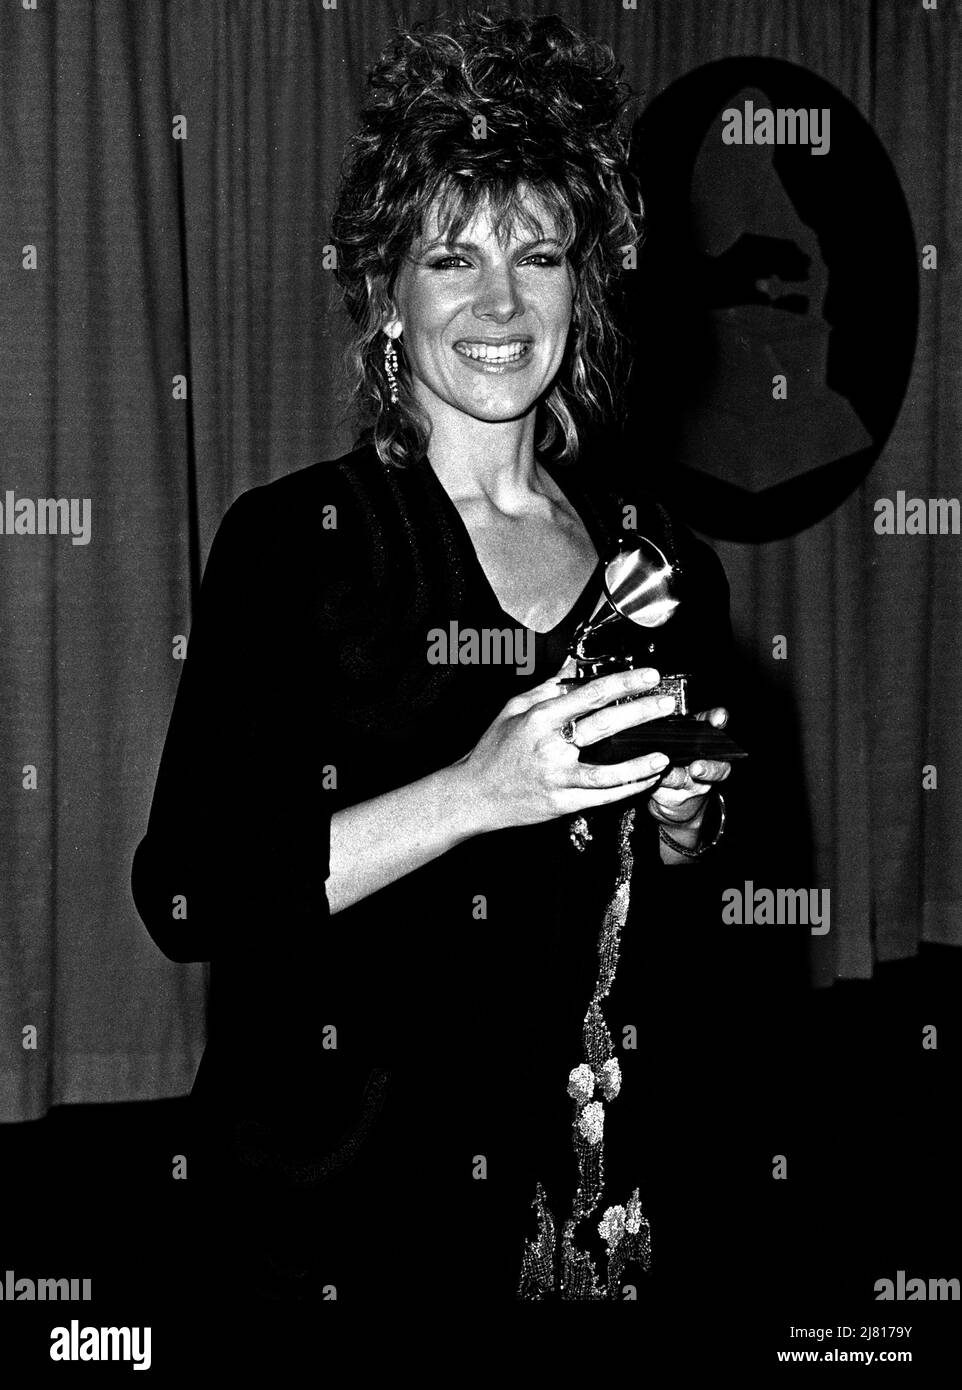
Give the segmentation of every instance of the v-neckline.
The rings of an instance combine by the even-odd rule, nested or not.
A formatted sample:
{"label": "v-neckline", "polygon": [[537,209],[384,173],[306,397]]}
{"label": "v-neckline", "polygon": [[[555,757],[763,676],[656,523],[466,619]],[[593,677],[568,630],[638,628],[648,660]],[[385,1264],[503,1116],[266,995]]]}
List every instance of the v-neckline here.
{"label": "v-neckline", "polygon": [[503,607],[480,560],[471,535],[458,508],[447,492],[426,454],[421,460],[421,465],[430,475],[431,481],[461,540],[462,548],[486,590],[492,604],[500,615],[516,626],[532,632],[537,639],[547,639],[564,627],[580,609],[603,564],[602,553],[606,547],[604,533],[589,507],[585,507],[583,492],[576,486],[565,486],[573,481],[569,478],[562,482],[566,469],[551,462],[539,460],[540,465],[564,495],[580,519],[596,551],[596,563],[580,592],[564,616],[552,628],[542,631],[531,628],[512,615]]}

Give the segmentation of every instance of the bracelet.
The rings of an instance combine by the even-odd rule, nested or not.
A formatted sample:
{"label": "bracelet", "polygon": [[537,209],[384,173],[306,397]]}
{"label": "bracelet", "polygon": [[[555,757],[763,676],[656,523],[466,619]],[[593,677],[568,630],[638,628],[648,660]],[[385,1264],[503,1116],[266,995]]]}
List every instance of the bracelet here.
{"label": "bracelet", "polygon": [[659,839],[675,852],[687,858],[698,859],[710,850],[717,846],[723,837],[726,823],[726,812],[724,798],[719,790],[718,795],[718,801],[720,816],[719,826],[714,837],[710,842],[695,849],[690,849],[681,845],[668,834],[663,824],[659,822]]}

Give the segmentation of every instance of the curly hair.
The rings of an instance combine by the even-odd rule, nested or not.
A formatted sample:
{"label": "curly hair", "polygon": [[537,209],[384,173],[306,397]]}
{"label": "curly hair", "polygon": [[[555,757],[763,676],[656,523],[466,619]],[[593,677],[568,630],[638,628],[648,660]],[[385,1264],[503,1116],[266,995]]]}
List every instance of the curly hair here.
{"label": "curly hair", "polygon": [[[625,360],[624,337],[615,321],[612,295],[628,251],[642,240],[643,208],[626,160],[626,136],[618,125],[630,94],[609,46],[574,31],[556,16],[525,18],[483,11],[473,12],[448,33],[426,31],[424,21],[397,35],[368,73],[369,97],[344,162],[332,223],[337,279],[353,329],[348,362],[353,379],[352,410],[362,428],[358,441],[373,443],[383,463],[406,464],[426,453],[431,425],[416,402],[403,353],[399,355],[396,405],[391,404],[383,357],[382,326],[395,313],[392,297],[403,260],[421,234],[435,201],[441,235],[454,242],[482,206],[487,208],[502,246],[517,227],[540,239],[545,234],[525,196],[534,190],[551,217],[574,276],[573,328],[558,375],[538,410],[536,449],[566,462],[578,455],[581,429],[617,415]],[[485,138],[475,138],[477,117],[485,117]]]}

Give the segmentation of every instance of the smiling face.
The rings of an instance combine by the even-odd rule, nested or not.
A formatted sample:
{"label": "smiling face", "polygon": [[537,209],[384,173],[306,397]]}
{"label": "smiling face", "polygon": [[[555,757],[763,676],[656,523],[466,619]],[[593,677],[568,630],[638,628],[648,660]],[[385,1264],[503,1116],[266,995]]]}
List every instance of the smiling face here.
{"label": "smiling face", "polygon": [[403,265],[394,290],[398,317],[384,327],[393,336],[403,332],[403,350],[411,372],[415,396],[431,417],[445,406],[488,423],[518,419],[531,412],[560,369],[572,315],[574,278],[550,215],[532,194],[524,205],[537,219],[547,240],[535,240],[537,233],[516,225],[505,245],[500,245],[487,208],[482,207],[454,244],[440,241],[436,205],[432,208],[424,232]]}

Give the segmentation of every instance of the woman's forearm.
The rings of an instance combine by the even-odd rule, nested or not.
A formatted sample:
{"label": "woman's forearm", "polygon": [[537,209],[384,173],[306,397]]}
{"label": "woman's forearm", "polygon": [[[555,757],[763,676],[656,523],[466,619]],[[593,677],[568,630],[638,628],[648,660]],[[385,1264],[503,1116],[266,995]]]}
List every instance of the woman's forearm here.
{"label": "woman's forearm", "polygon": [[461,762],[397,789],[335,812],[331,820],[330,872],[326,887],[331,914],[337,913],[413,871],[471,837],[495,827],[485,822],[478,799],[472,793]]}

